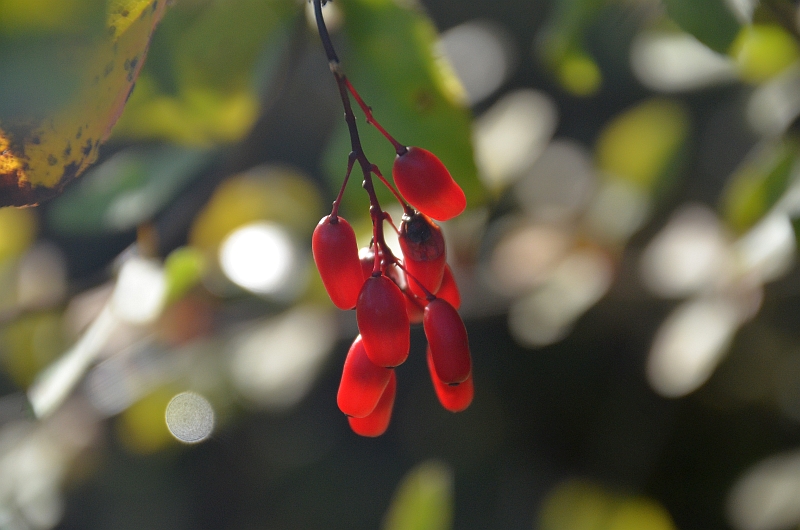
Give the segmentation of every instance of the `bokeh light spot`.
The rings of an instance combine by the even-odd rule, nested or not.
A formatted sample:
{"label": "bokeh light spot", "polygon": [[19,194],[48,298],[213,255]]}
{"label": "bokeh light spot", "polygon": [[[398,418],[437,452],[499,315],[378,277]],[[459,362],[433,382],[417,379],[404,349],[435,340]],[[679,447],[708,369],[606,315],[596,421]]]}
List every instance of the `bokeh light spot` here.
{"label": "bokeh light spot", "polygon": [[595,190],[596,177],[588,150],[574,140],[553,140],[544,150],[529,172],[514,184],[514,193],[524,209],[535,217],[554,222],[567,221],[578,215],[588,202]]}
{"label": "bokeh light spot", "polygon": [[644,283],[649,290],[662,297],[681,297],[706,288],[712,285],[721,285],[730,280],[732,264],[729,242],[715,213],[705,206],[699,205],[687,205],[675,212],[666,225],[647,246],[642,256],[640,264]]}
{"label": "bokeh light spot", "polygon": [[739,530],[778,530],[795,527],[800,523],[800,453],[794,452],[773,456],[755,465],[737,480],[728,496],[727,511],[729,520],[733,527]]}
{"label": "bokeh light spot", "polygon": [[231,363],[231,377],[234,385],[242,396],[256,404],[275,409],[286,409],[298,402],[309,390],[324,359],[336,340],[336,325],[333,313],[314,306],[305,305],[297,307],[280,316],[272,318],[240,332],[232,342],[230,355]]}
{"label": "bokeh light spot", "polygon": [[470,21],[445,31],[441,36],[440,46],[450,61],[467,94],[470,105],[481,101],[498,89],[507,78],[511,69],[514,53],[508,38],[500,27],[483,21]]}
{"label": "bokeh light spot", "polygon": [[666,397],[679,397],[689,394],[706,382],[722,358],[742,320],[744,311],[734,299],[726,297],[717,297],[692,300],[678,307],[660,327],[653,342],[647,364],[647,376],[650,384],[655,391]]}
{"label": "bokeh light spot", "polygon": [[256,222],[244,226],[231,233],[222,243],[219,254],[220,265],[228,278],[240,287],[259,294],[271,294],[280,290],[289,279],[295,266],[296,258],[293,242],[284,229],[274,223]]}
{"label": "bokeh light spot", "polygon": [[509,328],[515,339],[523,345],[538,347],[552,344],[564,338],[570,330],[575,320],[604,295],[613,281],[613,266],[608,256],[601,251],[588,248],[575,250],[562,261],[545,283],[528,295],[517,300],[509,309]]}
{"label": "bokeh light spot", "polygon": [[134,324],[146,324],[155,320],[162,310],[166,291],[166,280],[163,270],[160,265],[153,261],[137,257],[133,257],[124,263],[120,271],[111,301],[111,305],[114,315],[123,321]]}
{"label": "bokeh light spot", "polygon": [[481,177],[487,186],[493,189],[500,189],[518,178],[531,167],[552,137],[558,121],[556,105],[548,95],[534,90],[524,89],[510,93],[498,101],[475,122],[474,135],[475,154]]}
{"label": "bokeh light spot", "polygon": [[735,65],[730,58],[715,52],[689,34],[659,31],[645,31],[638,35],[631,45],[631,67],[638,80],[647,87],[658,91],[670,93],[694,90],[708,86],[733,81],[736,77]]}
{"label": "bokeh light spot", "polygon": [[166,408],[165,417],[167,426],[171,434],[177,439],[185,443],[198,443],[207,438],[213,432],[215,415],[211,405],[205,397],[193,392],[182,392],[171,399]]}

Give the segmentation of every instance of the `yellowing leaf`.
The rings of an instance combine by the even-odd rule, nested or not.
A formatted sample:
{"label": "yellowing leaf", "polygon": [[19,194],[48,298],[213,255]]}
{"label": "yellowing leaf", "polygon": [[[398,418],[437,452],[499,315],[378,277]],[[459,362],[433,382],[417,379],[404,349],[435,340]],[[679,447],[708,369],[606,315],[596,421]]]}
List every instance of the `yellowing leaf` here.
{"label": "yellowing leaf", "polygon": [[144,61],[153,30],[165,11],[167,0],[116,0],[109,4],[106,32],[94,37],[91,46],[78,46],[69,67],[73,68],[76,84],[68,99],[50,113],[45,114],[5,115],[0,123],[0,206],[14,205],[18,206],[33,205],[59,193],[63,186],[80,174],[97,158],[99,145],[106,139],[121,113]]}
{"label": "yellowing leaf", "polygon": [[153,0],[109,0],[108,7],[107,27],[109,28],[109,32],[113,31],[114,38],[117,38],[128,30],[132,23],[140,18],[145,10],[153,5]]}

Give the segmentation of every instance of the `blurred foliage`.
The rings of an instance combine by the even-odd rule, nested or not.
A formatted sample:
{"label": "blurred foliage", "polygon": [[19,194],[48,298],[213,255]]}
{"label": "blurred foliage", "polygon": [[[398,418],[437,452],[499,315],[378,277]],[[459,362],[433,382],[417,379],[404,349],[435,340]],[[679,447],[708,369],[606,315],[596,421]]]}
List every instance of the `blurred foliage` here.
{"label": "blurred foliage", "polygon": [[[105,5],[102,0],[65,3],[37,0],[31,4],[7,0],[0,5],[0,19],[5,23],[0,29],[0,52],[9,66],[0,89],[0,183],[0,204],[21,206],[35,204],[58,193],[59,189],[85,170],[97,158],[99,145],[107,139],[123,108],[145,58],[152,32],[165,11],[165,2],[113,1]],[[68,13],[65,21],[58,20],[63,13]],[[68,8],[79,4],[73,11]]]}
{"label": "blurred foliage", "polygon": [[722,203],[723,216],[731,228],[740,233],[750,228],[769,211],[785,193],[795,176],[798,153],[798,147],[796,138],[788,138],[776,145],[766,145],[733,174],[721,199]]}
{"label": "blurred foliage", "polygon": [[680,102],[655,99],[640,103],[635,107],[619,114],[604,127],[597,140],[596,149],[597,167],[612,179],[621,179],[649,195],[664,187],[663,179],[670,177],[669,171],[673,166],[687,137],[689,130],[689,114]]}
{"label": "blurred foliage", "polygon": [[[797,242],[800,238],[800,193],[797,124],[800,113],[800,7],[789,0],[573,0],[538,2],[523,0],[334,0],[324,11],[345,73],[381,123],[399,142],[435,151],[467,193],[468,211],[444,225],[450,267],[459,284],[474,362],[475,402],[459,415],[440,409],[427,376],[422,329],[413,328],[410,360],[395,371],[400,382],[391,426],[379,440],[359,439],[334,405],[343,357],[356,329],[352,313],[334,310],[311,263],[309,236],[340,188],[350,146],[339,98],[305,0],[0,0],[0,182],[35,186],[7,204],[58,197],[36,209],[0,209],[0,529],[382,528],[389,530],[508,528],[558,530],[791,529],[800,525],[798,463],[800,404]],[[203,445],[177,444],[164,419],[168,402],[187,389],[210,403],[215,430]],[[365,152],[389,180],[395,150],[354,108]],[[341,210],[366,245],[370,222],[367,197],[351,182]],[[395,216],[391,194],[380,185],[380,201]],[[77,183],[64,184],[100,159]],[[110,141],[100,147],[125,106]]]}
{"label": "blurred foliage", "polygon": [[665,0],[665,4],[669,17],[685,31],[691,34],[701,42],[717,52],[723,53],[727,52],[736,37],[740,25],[725,0]]}
{"label": "blurred foliage", "polygon": [[447,530],[452,527],[453,509],[453,484],[452,471],[443,463],[435,461],[428,461],[420,464],[410,471],[400,483],[390,506],[383,526],[384,530]]}
{"label": "blurred foliage", "polygon": [[296,24],[298,2],[291,0],[212,0],[201,2],[178,2],[154,38],[151,49],[154,59],[149,61],[138,82],[138,88],[132,97],[114,134],[127,138],[166,140],[182,144],[207,146],[219,142],[231,142],[239,140],[248,133],[258,116],[259,100],[271,73],[276,74],[275,62],[285,48],[290,28]]}

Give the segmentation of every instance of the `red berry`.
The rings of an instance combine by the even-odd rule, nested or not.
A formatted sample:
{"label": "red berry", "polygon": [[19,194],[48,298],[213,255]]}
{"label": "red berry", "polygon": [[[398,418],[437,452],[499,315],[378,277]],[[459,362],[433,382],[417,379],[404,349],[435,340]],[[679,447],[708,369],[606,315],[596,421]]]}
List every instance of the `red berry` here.
{"label": "red berry", "polygon": [[454,385],[449,385],[441,381],[437,375],[433,363],[430,348],[427,349],[427,362],[432,382],[438,399],[444,408],[452,412],[459,412],[465,410],[471,404],[474,394],[473,378],[471,373],[464,382]]}
{"label": "red berry", "polygon": [[435,219],[444,221],[460,214],[466,208],[466,198],[464,192],[454,180],[442,162],[432,153],[424,149],[416,147],[409,147],[405,153],[396,157],[393,167],[393,177],[399,192],[414,208]]}
{"label": "red berry", "polygon": [[396,394],[396,374],[391,370],[389,381],[383,393],[374,410],[369,415],[362,418],[348,417],[348,421],[352,430],[356,433],[362,436],[375,437],[382,435],[388,427],[390,421]]}
{"label": "red berry", "polygon": [[425,215],[417,212],[410,216],[404,216],[399,231],[399,241],[404,257],[403,263],[409,276],[408,285],[412,292],[420,296],[425,297],[427,293],[419,286],[420,282],[429,293],[434,293],[440,289],[446,263],[446,251],[444,238],[439,227]]}
{"label": "red berry", "polygon": [[380,367],[369,361],[360,334],[354,341],[347,355],[337,396],[337,402],[340,410],[348,416],[357,417],[364,417],[368,415],[374,410],[390,379],[392,370],[388,368]]}
{"label": "red berry", "polygon": [[312,238],[312,250],[315,263],[327,292],[334,304],[341,309],[352,309],[356,304],[364,279],[358,255],[358,249],[354,231],[347,221],[339,216],[335,217],[327,216],[321,219],[314,231]]}
{"label": "red berry", "polygon": [[359,257],[363,275],[365,280],[371,276],[374,269],[374,250],[369,247],[362,247],[359,251]]}
{"label": "red berry", "polygon": [[356,309],[357,322],[367,354],[372,362],[378,366],[392,367],[402,364],[408,356],[410,345],[410,323],[406,308],[405,296],[397,285],[385,275],[372,276],[365,281],[358,298]]}
{"label": "red berry", "polygon": [[436,374],[445,384],[454,384],[464,382],[471,373],[471,359],[466,329],[456,309],[450,303],[438,297],[427,305],[424,312],[423,325],[428,342]]}
{"label": "red berry", "polygon": [[[370,247],[364,247],[359,250],[359,256],[365,280],[372,275],[374,268],[374,249]],[[406,282],[402,270],[392,263],[382,263],[381,269],[401,290],[405,288]],[[383,254],[381,251],[381,259],[383,262]]]}
{"label": "red berry", "polygon": [[413,324],[418,324],[423,322],[423,313],[425,305],[427,305],[427,299],[417,297],[412,293],[408,291],[405,293],[406,303],[406,308],[410,323]]}
{"label": "red berry", "polygon": [[437,297],[445,300],[451,304],[455,309],[459,309],[461,304],[461,299],[459,290],[451,271],[450,267],[446,265],[440,288],[438,291],[434,293]]}

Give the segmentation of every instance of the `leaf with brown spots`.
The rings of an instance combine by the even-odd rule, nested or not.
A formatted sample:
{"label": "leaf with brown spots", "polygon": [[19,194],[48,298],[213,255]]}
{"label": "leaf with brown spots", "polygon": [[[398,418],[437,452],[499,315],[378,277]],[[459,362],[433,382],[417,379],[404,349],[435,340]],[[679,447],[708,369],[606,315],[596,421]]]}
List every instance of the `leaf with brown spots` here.
{"label": "leaf with brown spots", "polygon": [[167,4],[166,0],[112,0],[107,3],[105,22],[106,30],[92,39],[92,45],[80,47],[78,57],[70,57],[70,67],[74,69],[75,86],[67,100],[44,114],[26,112],[11,115],[3,114],[0,124],[0,206],[25,206],[34,205],[58,194],[66,184],[84,171],[97,157],[99,145],[106,140],[121,113],[144,61],[154,29],[163,15]]}

